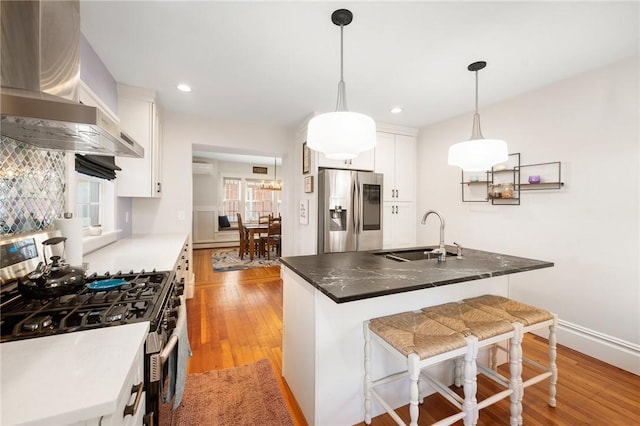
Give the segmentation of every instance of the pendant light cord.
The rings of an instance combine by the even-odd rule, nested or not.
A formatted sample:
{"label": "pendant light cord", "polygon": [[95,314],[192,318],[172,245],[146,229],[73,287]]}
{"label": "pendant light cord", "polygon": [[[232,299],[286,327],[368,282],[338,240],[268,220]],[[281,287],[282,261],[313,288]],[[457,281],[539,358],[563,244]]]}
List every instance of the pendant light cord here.
{"label": "pendant light cord", "polygon": [[478,72],[476,69],[475,74],[475,81],[476,79],[475,86],[475,112],[477,115],[478,111]]}
{"label": "pendant light cord", "polygon": [[338,91],[336,107],[336,111],[347,111],[346,93],[346,89],[345,84],[343,77],[343,33],[344,25],[340,25],[340,80],[338,86]]}

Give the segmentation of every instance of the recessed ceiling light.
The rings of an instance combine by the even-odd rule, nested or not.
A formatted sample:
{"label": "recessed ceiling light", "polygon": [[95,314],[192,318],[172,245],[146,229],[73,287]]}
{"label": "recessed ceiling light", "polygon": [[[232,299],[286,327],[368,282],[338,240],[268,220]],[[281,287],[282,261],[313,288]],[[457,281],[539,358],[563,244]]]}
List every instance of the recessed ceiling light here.
{"label": "recessed ceiling light", "polygon": [[189,92],[191,91],[191,87],[186,84],[180,84],[177,86],[178,90],[185,92]]}
{"label": "recessed ceiling light", "polygon": [[403,110],[403,108],[401,107],[394,107],[389,111],[392,113],[397,114],[402,112]]}

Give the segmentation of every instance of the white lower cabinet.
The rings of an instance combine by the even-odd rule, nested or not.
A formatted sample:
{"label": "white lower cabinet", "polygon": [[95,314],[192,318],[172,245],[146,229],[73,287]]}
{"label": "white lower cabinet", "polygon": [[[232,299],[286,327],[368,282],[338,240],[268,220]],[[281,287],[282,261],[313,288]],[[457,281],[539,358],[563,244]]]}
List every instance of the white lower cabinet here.
{"label": "white lower cabinet", "polygon": [[415,210],[415,203],[411,202],[385,202],[383,206],[383,249],[391,249],[409,247],[414,247],[416,244],[416,224],[417,220]]}

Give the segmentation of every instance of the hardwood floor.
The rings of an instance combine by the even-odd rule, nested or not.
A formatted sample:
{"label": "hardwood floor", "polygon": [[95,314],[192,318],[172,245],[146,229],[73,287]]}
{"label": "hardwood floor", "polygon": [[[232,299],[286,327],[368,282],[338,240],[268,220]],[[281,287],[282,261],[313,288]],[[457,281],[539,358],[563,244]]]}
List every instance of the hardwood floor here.
{"label": "hardwood floor", "polygon": [[[211,264],[211,249],[194,250],[195,296],[187,302],[189,334],[193,355],[189,362],[189,373],[227,368],[254,362],[263,358],[269,359],[279,378],[280,384],[294,421],[299,425],[307,424],[292,394],[281,376],[282,288],[279,267],[214,273]],[[525,389],[523,418],[525,425],[640,425],[640,377],[559,345],[557,359],[559,378],[557,389],[557,408],[550,408],[546,402],[547,388],[546,381]],[[438,395],[431,395],[420,407],[420,425],[427,425],[453,412],[448,402]],[[481,410],[478,425],[509,425],[509,404],[508,399]],[[527,334],[524,344],[525,352],[530,358],[543,362],[547,359],[546,340]],[[478,382],[478,399],[495,390],[495,385],[480,376]],[[373,419],[372,426],[396,425],[389,415],[384,414]],[[408,423],[408,409],[406,405],[396,411]],[[527,374],[526,367],[523,376]]]}
{"label": "hardwood floor", "polygon": [[188,372],[193,373],[229,368],[255,362],[264,358],[269,359],[279,380],[280,386],[293,419],[297,425],[308,425],[290,390],[282,378],[282,287],[279,267],[258,268],[244,271],[213,272],[211,260],[211,249],[194,250],[195,295],[187,301],[189,339],[191,344],[193,354],[189,361]]}

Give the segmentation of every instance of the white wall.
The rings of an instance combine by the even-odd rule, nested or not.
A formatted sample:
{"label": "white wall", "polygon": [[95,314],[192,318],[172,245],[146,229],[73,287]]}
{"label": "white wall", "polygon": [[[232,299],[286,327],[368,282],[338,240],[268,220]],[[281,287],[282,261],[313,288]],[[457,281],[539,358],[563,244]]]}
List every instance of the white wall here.
{"label": "white wall", "polygon": [[[311,163],[309,175],[302,175],[302,150],[303,144],[306,140],[307,124],[314,114],[310,114],[301,124],[295,133],[295,139],[289,150],[294,157],[293,166],[289,171],[291,201],[288,216],[292,217],[290,233],[296,237],[288,241],[284,239],[283,252],[287,255],[312,255],[317,253],[318,200],[317,185],[317,173],[318,169],[317,152],[311,150]],[[308,223],[300,223],[299,214],[299,207],[301,203],[308,205]],[[314,176],[313,193],[304,193],[304,180],[305,176]]]}
{"label": "white wall", "polygon": [[[132,231],[137,234],[171,232],[192,232],[192,176],[191,169],[193,144],[225,150],[282,157],[284,176],[289,162],[287,150],[293,138],[290,130],[283,128],[252,123],[229,122],[201,116],[170,112],[165,112],[163,116],[162,129],[162,179],[163,195],[160,199],[133,198]],[[283,205],[286,201],[286,178],[283,193]]]}
{"label": "white wall", "polygon": [[[194,161],[201,163],[208,163],[212,165],[212,174],[193,174],[193,205],[196,207],[215,207],[217,209],[222,207],[222,180],[226,177],[241,178],[270,182],[274,179],[273,165],[258,165],[258,167],[267,167],[268,171],[267,175],[253,173],[253,167],[257,165],[250,163],[228,162],[211,159],[194,157]],[[282,168],[278,165],[275,176],[278,180],[282,180]],[[271,213],[277,214],[275,210]]]}
{"label": "white wall", "polygon": [[[447,165],[447,149],[452,144],[468,138],[471,131],[472,113],[421,129],[418,144],[418,214],[430,208],[440,211],[446,220],[446,243],[458,242],[464,246],[551,261],[556,265],[535,276],[524,273],[511,276],[511,297],[556,312],[561,322],[560,343],[640,374],[639,181],[639,60],[635,57],[491,106],[479,106],[484,136],[506,139],[511,153],[521,152],[521,164],[561,161],[564,188],[559,190],[522,192],[521,206],[500,206],[487,203],[461,203],[460,170]],[[418,243],[433,244],[438,242],[438,226],[434,222],[418,228]]]}

